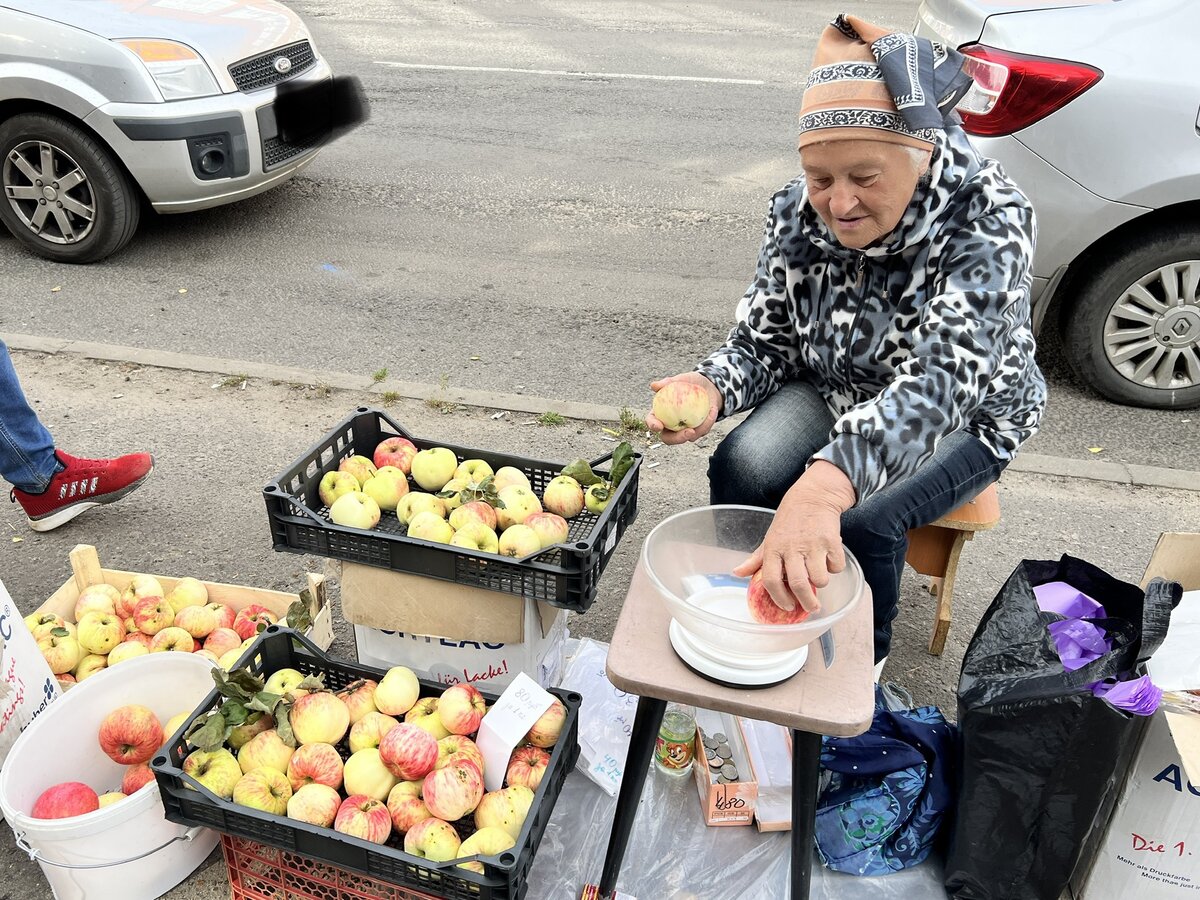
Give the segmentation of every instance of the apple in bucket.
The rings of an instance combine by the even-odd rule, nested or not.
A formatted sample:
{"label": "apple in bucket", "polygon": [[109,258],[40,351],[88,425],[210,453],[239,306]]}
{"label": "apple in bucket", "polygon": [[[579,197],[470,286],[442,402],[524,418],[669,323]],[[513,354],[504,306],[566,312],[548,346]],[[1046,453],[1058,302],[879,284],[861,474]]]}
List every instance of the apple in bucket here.
{"label": "apple in bucket", "polygon": [[95,791],[87,785],[80,782],[66,782],[54,785],[42,792],[35,801],[31,814],[33,818],[46,819],[68,818],[89,813],[99,808],[99,798]]}
{"label": "apple in bucket", "polygon": [[98,739],[101,749],[114,761],[122,765],[131,765],[147,762],[163,744],[164,736],[162,725],[155,713],[144,705],[131,704],[114,709],[102,720],[98,733]]}

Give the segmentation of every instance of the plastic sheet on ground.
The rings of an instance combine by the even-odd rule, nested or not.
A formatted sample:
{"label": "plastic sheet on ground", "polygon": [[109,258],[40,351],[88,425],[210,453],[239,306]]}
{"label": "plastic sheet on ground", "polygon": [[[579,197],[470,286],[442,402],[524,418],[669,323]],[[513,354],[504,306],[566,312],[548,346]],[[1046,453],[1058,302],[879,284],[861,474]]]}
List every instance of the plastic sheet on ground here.
{"label": "plastic sheet on ground", "polygon": [[[617,890],[638,900],[744,900],[787,900],[790,896],[790,832],[760,833],[752,826],[710,827],[702,822],[698,792],[693,777],[668,776],[652,768],[647,778],[633,830],[617,882]],[[586,883],[598,883],[617,802],[577,769],[568,776],[529,872],[527,900],[575,900]],[[916,867],[886,876],[861,878],[825,870],[814,855],[811,899],[824,900],[944,900],[941,860],[930,860]]]}

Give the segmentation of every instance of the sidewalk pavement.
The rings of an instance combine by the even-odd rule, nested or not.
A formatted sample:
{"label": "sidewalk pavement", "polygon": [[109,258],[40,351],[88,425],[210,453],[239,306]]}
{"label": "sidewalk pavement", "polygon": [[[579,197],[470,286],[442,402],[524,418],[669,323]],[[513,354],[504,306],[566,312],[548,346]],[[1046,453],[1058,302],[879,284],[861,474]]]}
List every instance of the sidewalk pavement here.
{"label": "sidewalk pavement", "polygon": [[[140,350],[136,362],[94,345],[81,354],[48,344],[36,352],[14,348],[14,361],[27,393],[63,449],[96,457],[145,448],[156,455],[156,470],[144,487],[114,506],[91,511],[59,530],[41,535],[29,530],[17,504],[0,504],[0,577],[23,612],[32,611],[71,575],[67,554],[79,542],[97,545],[103,566],[294,591],[302,587],[305,571],[322,571],[323,559],[272,551],[261,489],[358,405],[378,406],[418,437],[544,459],[594,458],[611,450],[610,422],[574,418],[559,426],[538,425],[535,416],[547,406],[534,398],[469,395],[413,385],[372,384],[369,380],[196,357],[190,362]],[[953,719],[958,668],[973,627],[1008,574],[1022,558],[1082,557],[1127,580],[1138,581],[1160,532],[1200,530],[1200,473],[1122,466],[1118,472],[1053,457],[1019,460],[1001,480],[1002,522],[966,545],[960,565],[953,621],[944,655],[932,658],[925,651],[935,608],[918,577],[906,570],[891,659],[884,676],[908,688],[918,701],[940,705]],[[570,616],[571,633],[606,641],[611,635],[641,544],[648,530],[671,513],[707,503],[706,459],[729,425],[725,422],[696,446],[648,448],[644,436],[630,435],[635,447],[647,452],[639,497],[640,514],[604,573],[597,602],[585,616]],[[43,898],[49,893],[37,867],[15,848],[8,828],[0,836],[0,865],[8,899]],[[228,898],[223,866],[217,861],[167,896],[174,898]],[[333,653],[354,657],[350,627],[338,621]],[[573,404],[550,404],[566,415],[605,417],[615,411]],[[387,390],[420,398],[386,398]]]}

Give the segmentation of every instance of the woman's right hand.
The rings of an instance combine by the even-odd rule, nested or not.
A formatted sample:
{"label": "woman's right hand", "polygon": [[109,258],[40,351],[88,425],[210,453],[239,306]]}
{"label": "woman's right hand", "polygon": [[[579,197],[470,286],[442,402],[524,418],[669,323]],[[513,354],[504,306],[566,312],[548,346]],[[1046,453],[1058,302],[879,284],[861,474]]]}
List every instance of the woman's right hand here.
{"label": "woman's right hand", "polygon": [[650,430],[658,434],[660,439],[664,444],[675,445],[697,440],[707,434],[715,422],[724,404],[724,399],[717,387],[705,376],[693,371],[664,378],[651,383],[650,388],[656,393],[669,383],[677,381],[689,382],[698,385],[704,389],[710,398],[710,408],[708,417],[698,426],[674,431],[666,430],[663,424],[651,411],[645,415],[645,423]]}

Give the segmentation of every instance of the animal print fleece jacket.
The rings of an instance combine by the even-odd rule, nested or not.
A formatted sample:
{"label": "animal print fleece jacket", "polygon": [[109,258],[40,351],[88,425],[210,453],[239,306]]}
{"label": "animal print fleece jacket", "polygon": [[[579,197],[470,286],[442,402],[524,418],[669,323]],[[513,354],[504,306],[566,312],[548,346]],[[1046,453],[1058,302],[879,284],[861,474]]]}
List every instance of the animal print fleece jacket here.
{"label": "animal print fleece jacket", "polygon": [[940,134],[927,179],[922,180],[895,231],[861,252],[842,247],[809,203],[803,175],[772,197],[755,279],[739,304],[735,324],[725,344],[697,367],[724,395],[723,417],[757,406],[788,380],[807,378],[821,391],[836,421],[828,444],[813,456],[839,466],[853,482],[859,504],[887,484],[909,476],[932,455],[941,438],[962,429],[979,438],[1001,461],[1009,461],[1023,442],[1036,433],[1046,396],[1045,382],[1034,358],[1035,344],[1030,325],[1030,287],[1035,225],[1031,204],[994,161],[979,157],[958,126]]}

